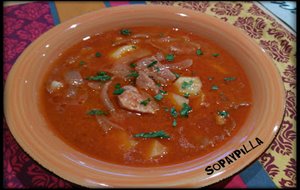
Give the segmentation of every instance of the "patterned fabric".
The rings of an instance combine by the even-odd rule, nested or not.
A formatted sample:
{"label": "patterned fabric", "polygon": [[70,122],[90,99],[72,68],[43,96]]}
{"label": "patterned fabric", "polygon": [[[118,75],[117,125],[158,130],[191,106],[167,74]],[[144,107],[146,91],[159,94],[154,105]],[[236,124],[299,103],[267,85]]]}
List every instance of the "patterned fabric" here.
{"label": "patterned fabric", "polygon": [[[47,2],[41,2],[39,3],[31,3],[20,5],[5,7],[4,12],[4,80],[6,80],[9,71],[17,58],[30,43],[42,34],[54,26],[52,17],[49,6]],[[29,156],[23,150],[17,143],[10,132],[4,118],[3,121],[3,155],[4,165],[3,172],[4,176],[3,183],[4,187],[9,188],[19,188],[42,187],[54,188],[65,187],[71,187],[70,183],[58,177],[42,167]]]}
{"label": "patterned fabric", "polygon": [[[246,33],[270,54],[282,77],[286,91],[286,107],[284,116],[280,131],[268,150],[258,159],[277,187],[296,187],[296,79],[296,36],[289,32],[272,17],[266,13],[252,2],[221,2],[187,1],[183,2],[163,1],[157,1],[155,2],[145,2],[148,4],[163,4],[171,6],[179,6],[212,15],[239,28]],[[43,33],[54,26],[53,15],[52,16],[48,2],[37,2],[20,5],[4,7],[4,71],[3,80],[5,81],[10,70],[16,59],[29,44]],[[29,188],[33,187],[52,188],[75,188],[79,186],[62,179],[42,167],[29,156],[22,149],[16,142],[9,130],[4,117],[3,122],[3,161],[4,171],[3,186],[7,188]],[[232,188],[237,187],[244,188],[246,187],[239,175],[237,175],[212,186],[213,187],[219,187]],[[113,6],[124,4],[125,3],[109,3],[105,2],[106,5]]]}
{"label": "patterned fabric", "polygon": [[285,188],[290,187],[296,187],[296,103],[296,36],[291,33],[276,21],[274,18],[267,14],[255,4],[251,2],[199,2],[187,1],[183,2],[163,1],[148,2],[146,3],[159,4],[163,4],[173,6],[179,6],[190,9],[199,11],[214,16],[239,28],[246,33],[258,43],[263,48],[270,54],[282,77],[286,91],[286,107],[284,116],[280,131],[268,150],[259,158],[260,163],[262,164],[277,187]]}

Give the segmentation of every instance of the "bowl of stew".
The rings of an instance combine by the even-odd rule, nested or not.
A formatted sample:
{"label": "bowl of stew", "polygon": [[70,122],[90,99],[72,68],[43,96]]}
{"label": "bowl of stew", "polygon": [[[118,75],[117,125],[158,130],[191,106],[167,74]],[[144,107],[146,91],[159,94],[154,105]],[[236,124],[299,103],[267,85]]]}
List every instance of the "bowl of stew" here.
{"label": "bowl of stew", "polygon": [[240,30],[211,16],[180,8],[155,5],[136,5],[103,9],[74,18],[53,28],[34,41],[20,56],[10,72],[5,86],[4,101],[5,114],[10,130],[17,141],[30,156],[44,167],[65,179],[82,186],[91,187],[202,187],[215,183],[233,175],[253,162],[267,149],[279,130],[284,108],[284,90],[279,73],[267,53]]}

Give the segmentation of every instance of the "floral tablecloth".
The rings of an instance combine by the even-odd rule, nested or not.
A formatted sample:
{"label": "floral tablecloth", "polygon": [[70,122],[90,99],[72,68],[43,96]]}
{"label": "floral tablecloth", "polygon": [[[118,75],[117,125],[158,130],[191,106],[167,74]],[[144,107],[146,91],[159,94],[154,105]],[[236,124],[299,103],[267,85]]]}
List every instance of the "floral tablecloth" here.
{"label": "floral tablecloth", "polygon": [[[67,19],[70,14],[63,11],[75,11],[76,14],[81,14],[92,10],[127,4],[163,4],[171,6],[178,6],[212,15],[239,28],[246,33],[252,38],[263,48],[269,53],[280,72],[286,91],[286,108],[280,131],[268,150],[254,163],[239,173],[230,178],[209,187],[240,188],[275,188],[296,187],[296,36],[285,27],[273,16],[256,2],[222,2],[214,1],[210,2],[196,1],[175,2],[171,1],[157,1],[153,2],[143,1],[118,2],[107,1],[99,2],[95,1],[93,5],[82,2],[79,6],[85,8],[81,12],[74,8],[74,4],[68,4],[63,5],[58,2],[35,2],[9,6],[4,7],[4,71],[3,75],[4,85],[8,74],[12,66],[18,57],[28,45],[42,34],[57,24]],[[35,187],[54,188],[56,187],[73,188],[78,186],[59,177],[44,168],[27,155],[17,143],[11,134],[4,118],[3,119],[3,171],[4,173],[3,184],[5,188],[30,188]]]}

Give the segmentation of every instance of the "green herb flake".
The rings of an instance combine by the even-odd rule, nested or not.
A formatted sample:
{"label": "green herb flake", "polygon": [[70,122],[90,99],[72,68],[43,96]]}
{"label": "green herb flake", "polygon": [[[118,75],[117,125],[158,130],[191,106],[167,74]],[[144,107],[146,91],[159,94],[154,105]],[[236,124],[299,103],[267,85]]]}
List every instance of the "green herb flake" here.
{"label": "green herb flake", "polygon": [[214,85],[210,88],[213,90],[218,90],[220,88],[216,85]]}
{"label": "green herb flake", "polygon": [[237,79],[234,77],[226,77],[225,76],[224,81],[232,81]]}
{"label": "green herb flake", "polygon": [[193,109],[188,105],[189,104],[183,103],[182,108],[180,112],[180,115],[183,117],[188,117],[188,113]]}
{"label": "green herb flake", "polygon": [[214,57],[218,57],[220,55],[217,53],[213,53],[212,56]]}
{"label": "green herb flake", "polygon": [[229,113],[227,111],[223,110],[224,111],[218,111],[218,115],[220,115],[220,116],[225,118],[228,117]]}
{"label": "green herb flake", "polygon": [[121,88],[121,84],[119,83],[118,82],[115,86],[115,89],[120,89]]}
{"label": "green herb flake", "polygon": [[84,61],[80,61],[79,64],[81,66],[85,64],[85,62]]}
{"label": "green herb flake", "polygon": [[118,83],[115,85],[115,89],[113,93],[115,95],[119,95],[121,94],[125,91],[122,87],[121,89],[121,85],[122,84]]}
{"label": "green herb flake", "polygon": [[131,34],[132,32],[128,29],[121,29],[120,32],[120,34],[127,36]]}
{"label": "green herb flake", "polygon": [[178,114],[175,108],[173,106],[170,110],[170,114],[175,118],[179,115]]}
{"label": "green herb flake", "polygon": [[163,96],[163,95],[159,93],[155,95],[154,98],[158,101],[162,100]]}
{"label": "green herb flake", "polygon": [[131,68],[135,68],[137,65],[138,64],[132,63],[130,65]]}
{"label": "green herb flake", "polygon": [[158,63],[155,59],[153,62],[152,62],[148,65],[146,66],[149,68],[153,66]]}
{"label": "green herb flake", "polygon": [[169,110],[169,108],[167,107],[162,108],[164,109],[164,111],[168,112]]}
{"label": "green herb flake", "polygon": [[165,58],[166,58],[167,61],[173,61],[174,59],[174,55],[172,54],[167,54]]}
{"label": "green herb flake", "polygon": [[124,91],[124,89],[122,88],[118,88],[120,89],[115,89],[113,93],[115,95],[119,95],[123,93]]}
{"label": "green herb flake", "polygon": [[86,80],[101,81],[107,81],[111,79],[111,75],[110,77],[106,72],[102,71],[100,72],[98,72],[96,76],[91,76],[86,78]]}
{"label": "green herb flake", "polygon": [[158,91],[162,94],[167,94],[167,91],[161,90]]}
{"label": "green herb flake", "polygon": [[184,89],[190,88],[192,86],[193,82],[191,79],[189,82],[185,81],[182,83],[181,88]]}
{"label": "green herb flake", "polygon": [[93,109],[89,111],[86,113],[89,115],[107,115],[108,113],[104,111],[97,109]]}
{"label": "green herb flake", "polygon": [[184,93],[184,95],[182,95],[186,98],[189,98],[190,94],[188,93]]}
{"label": "green herb flake", "polygon": [[135,134],[132,136],[139,138],[170,138],[170,136],[168,134],[161,130],[162,131],[148,132]]}
{"label": "green herb flake", "polygon": [[140,102],[140,104],[145,105],[143,106],[147,106],[147,105],[151,100],[152,99],[148,98],[147,99]]}
{"label": "green herb flake", "polygon": [[159,87],[163,86],[159,83],[155,84]]}
{"label": "green herb flake", "polygon": [[97,57],[101,57],[103,55],[99,52],[96,52],[95,55]]}
{"label": "green herb flake", "polygon": [[177,80],[180,76],[178,73],[174,72],[173,73],[175,76]]}
{"label": "green herb flake", "polygon": [[160,68],[159,67],[155,67],[153,68],[157,71],[155,72],[159,72],[160,70]]}
{"label": "green herb flake", "polygon": [[175,127],[177,126],[177,120],[175,118],[172,123],[172,126]]}
{"label": "green herb flake", "polygon": [[133,45],[132,48],[135,49],[136,49],[136,46]]}
{"label": "green herb flake", "polygon": [[137,71],[131,71],[131,73],[126,76],[128,77],[132,77],[137,78],[139,75]]}
{"label": "green herb flake", "polygon": [[196,52],[196,53],[198,56],[203,55],[203,51],[202,53],[201,49],[197,49]]}

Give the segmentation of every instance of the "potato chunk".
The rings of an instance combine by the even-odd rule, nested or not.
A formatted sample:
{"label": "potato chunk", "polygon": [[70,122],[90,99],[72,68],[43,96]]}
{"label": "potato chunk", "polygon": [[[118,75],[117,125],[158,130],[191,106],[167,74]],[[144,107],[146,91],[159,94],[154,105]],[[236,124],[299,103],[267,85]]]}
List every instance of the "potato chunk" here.
{"label": "potato chunk", "polygon": [[175,110],[180,110],[182,109],[182,105],[185,103],[187,104],[189,103],[189,99],[183,97],[174,93],[170,93],[169,92],[168,97],[171,101],[175,107],[177,109]]}
{"label": "potato chunk", "polygon": [[130,137],[125,131],[119,130],[115,130],[114,133],[109,133],[107,134],[107,138],[112,140],[113,138],[116,146],[117,145],[119,149],[125,151],[125,152],[131,150],[129,149],[133,149],[138,143],[139,142],[135,140]]}
{"label": "potato chunk", "polygon": [[151,159],[159,156],[162,156],[167,153],[167,147],[163,145],[157,140],[153,140],[148,144],[150,144],[149,148],[145,155],[147,159]]}
{"label": "potato chunk", "polygon": [[224,125],[226,122],[226,118],[219,115],[216,115],[215,119],[216,123],[216,124],[220,125]]}
{"label": "potato chunk", "polygon": [[187,94],[196,96],[197,94],[198,96],[201,90],[202,84],[202,83],[199,77],[179,77],[175,82],[174,84],[177,89],[182,95]]}

